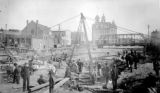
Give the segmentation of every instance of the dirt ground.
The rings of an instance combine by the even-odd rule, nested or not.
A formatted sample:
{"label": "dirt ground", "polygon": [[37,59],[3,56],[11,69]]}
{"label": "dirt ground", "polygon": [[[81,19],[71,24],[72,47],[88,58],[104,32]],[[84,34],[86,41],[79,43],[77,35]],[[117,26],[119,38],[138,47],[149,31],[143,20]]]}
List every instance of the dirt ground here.
{"label": "dirt ground", "polygon": [[[0,84],[0,93],[28,93],[26,92],[22,92],[22,78],[21,81],[19,85],[10,83],[6,83],[6,82],[2,84]],[[97,50],[92,50],[92,56],[94,57],[106,55],[108,51],[110,54],[111,55],[116,55],[117,53],[117,51],[122,51],[122,49],[95,49]],[[34,75],[31,76],[31,80],[30,78],[31,82],[30,85],[35,86],[37,86],[38,85],[37,80],[42,73],[46,78],[48,74],[48,70],[46,69],[42,69],[40,70],[39,70],[32,74]],[[79,59],[77,58],[81,58],[83,60],[87,59],[85,58],[88,57],[86,49],[79,49],[81,50],[76,50],[74,53],[74,58]],[[66,65],[64,61],[62,67],[63,68],[57,69],[56,75],[57,79],[59,77],[64,77],[65,69]],[[80,93],[77,91],[73,91],[67,90],[63,88],[59,88],[55,93]],[[88,91],[82,91],[84,92],[79,92],[82,93],[91,93]],[[37,93],[42,93],[45,91],[40,91]],[[58,65],[56,62],[54,65]]]}

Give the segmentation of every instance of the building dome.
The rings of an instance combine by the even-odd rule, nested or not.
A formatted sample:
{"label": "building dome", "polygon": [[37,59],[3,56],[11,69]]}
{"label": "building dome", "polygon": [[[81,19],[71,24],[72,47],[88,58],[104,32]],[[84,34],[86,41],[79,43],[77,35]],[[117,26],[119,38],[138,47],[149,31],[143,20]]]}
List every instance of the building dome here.
{"label": "building dome", "polygon": [[95,22],[99,22],[100,17],[97,15],[95,18]]}
{"label": "building dome", "polygon": [[101,22],[105,22],[105,18],[104,13],[101,19]]}

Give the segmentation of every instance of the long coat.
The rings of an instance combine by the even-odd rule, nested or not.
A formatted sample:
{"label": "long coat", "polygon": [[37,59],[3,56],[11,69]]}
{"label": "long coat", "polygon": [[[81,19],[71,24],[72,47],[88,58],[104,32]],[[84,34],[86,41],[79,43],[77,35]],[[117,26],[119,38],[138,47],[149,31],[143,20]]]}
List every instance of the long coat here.
{"label": "long coat", "polygon": [[22,66],[21,73],[22,78],[26,78],[30,76],[30,72],[29,67],[24,66],[23,68]]}
{"label": "long coat", "polygon": [[118,78],[118,69],[116,68],[112,68],[111,73],[111,79],[113,80],[117,80]]}

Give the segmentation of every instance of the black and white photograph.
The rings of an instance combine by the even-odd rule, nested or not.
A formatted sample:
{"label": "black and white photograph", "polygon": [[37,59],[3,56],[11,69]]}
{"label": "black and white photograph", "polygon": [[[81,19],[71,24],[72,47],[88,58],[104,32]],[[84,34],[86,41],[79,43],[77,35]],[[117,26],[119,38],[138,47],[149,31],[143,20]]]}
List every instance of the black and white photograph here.
{"label": "black and white photograph", "polygon": [[160,77],[159,73],[160,67],[160,0],[0,0],[0,93],[160,93]]}

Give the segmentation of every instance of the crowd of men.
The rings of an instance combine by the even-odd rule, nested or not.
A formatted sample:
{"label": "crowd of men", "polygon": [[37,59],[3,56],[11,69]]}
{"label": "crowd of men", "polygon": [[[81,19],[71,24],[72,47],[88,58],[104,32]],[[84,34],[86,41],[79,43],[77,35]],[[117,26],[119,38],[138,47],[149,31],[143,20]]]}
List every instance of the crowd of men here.
{"label": "crowd of men", "polygon": [[125,68],[128,68],[129,71],[132,72],[133,68],[136,69],[137,69],[137,63],[141,62],[140,61],[140,59],[144,59],[144,57],[139,53],[135,50],[126,50],[121,53],[119,51],[117,55],[119,57],[115,57],[111,60],[113,61],[112,64],[108,65],[106,61],[105,65],[104,63],[101,63],[97,62],[97,75],[99,76],[103,76],[105,78],[106,82],[105,87],[107,86],[109,80],[113,81],[112,82],[113,87],[114,91],[117,87],[117,81],[119,73],[119,67],[118,69],[117,64],[118,62],[116,61],[122,61],[119,59],[122,59],[123,63],[124,61],[126,65]]}
{"label": "crowd of men", "polygon": [[126,65],[126,67],[130,69],[131,73],[132,72],[133,66],[134,64],[134,68],[137,69],[137,63],[138,63],[140,58],[140,54],[135,51],[137,50],[132,51],[134,50],[130,50],[130,52],[126,51],[123,52],[122,60],[123,59],[125,59]]}
{"label": "crowd of men", "polygon": [[[22,77],[23,83],[23,91],[30,91],[30,76],[31,76],[33,71],[31,65],[32,67],[32,63],[33,59],[30,59],[32,60],[28,60],[30,61],[23,64],[25,65],[21,66],[16,63],[13,64],[13,67],[12,65],[8,65],[7,68],[8,81],[10,81],[12,83],[20,84],[20,80]],[[49,81],[48,79],[49,83],[49,87],[50,93],[53,93],[54,84],[53,75],[54,77],[54,73],[50,68],[49,73]],[[43,75],[40,75],[40,77],[37,81],[38,84],[43,84],[47,82],[46,79],[43,78]]]}
{"label": "crowd of men", "polygon": [[[32,67],[31,69],[33,59],[32,59],[30,60],[29,60],[28,64],[26,63],[22,66],[20,66],[15,63],[13,69],[12,67],[12,71],[8,66],[7,71],[8,77],[10,77],[10,74],[13,73],[13,83],[19,84],[20,83],[20,79],[22,76],[23,82],[23,91],[29,90],[30,88],[29,89],[30,76],[32,71]],[[106,83],[106,85],[111,78],[112,82],[114,91],[117,87],[118,72],[119,72],[117,67],[116,60],[117,59],[112,59],[113,63],[112,65],[108,65],[106,62],[105,65],[99,64],[101,63],[96,63],[97,73],[98,76],[103,75],[105,77]],[[137,69],[137,63],[141,62],[140,61],[140,59],[144,59],[145,57],[143,56],[135,50],[130,49],[132,50],[127,50],[123,51],[122,56],[121,55],[120,57],[121,53],[118,53],[118,55],[126,64],[126,68],[128,68],[132,73],[133,68],[136,69]],[[79,59],[67,63],[68,66],[66,68],[65,77],[71,77],[71,73],[72,71],[77,73],[78,74],[82,73],[84,65],[84,63]],[[153,67],[155,71],[157,76],[159,76],[159,72],[158,55],[154,54],[156,55],[152,55]],[[49,71],[49,88],[50,93],[54,92],[53,91],[54,85],[53,72],[51,71]],[[52,62],[53,61],[58,61],[60,65],[62,61],[66,61],[68,55],[63,53],[62,57],[58,58],[54,57],[51,57]],[[47,82],[43,77],[43,75],[41,75],[39,79],[36,81],[40,84],[43,84]]]}
{"label": "crowd of men", "polygon": [[20,78],[24,79],[23,80],[23,91],[29,90],[29,84],[30,70],[28,64],[26,63],[22,66],[21,66],[16,63],[13,64],[14,66],[9,65],[11,66],[7,66],[8,70],[7,68],[8,81],[13,83],[20,84]]}

